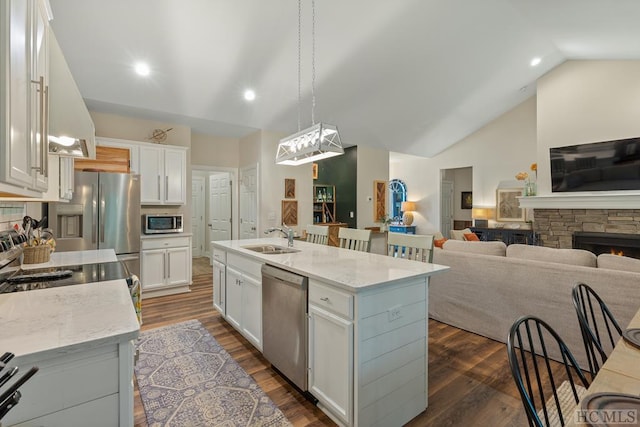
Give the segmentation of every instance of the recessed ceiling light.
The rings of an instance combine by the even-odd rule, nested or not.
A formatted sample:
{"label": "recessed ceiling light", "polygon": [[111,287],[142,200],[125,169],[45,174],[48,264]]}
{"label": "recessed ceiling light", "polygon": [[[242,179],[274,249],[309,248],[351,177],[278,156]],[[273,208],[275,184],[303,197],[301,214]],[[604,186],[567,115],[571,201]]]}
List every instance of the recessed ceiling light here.
{"label": "recessed ceiling light", "polygon": [[143,76],[147,76],[150,74],[150,70],[149,66],[146,63],[140,62],[135,65],[135,70],[138,75]]}
{"label": "recessed ceiling light", "polygon": [[533,68],[534,67],[540,64],[541,60],[541,58],[539,57],[535,57],[531,60],[530,64]]}
{"label": "recessed ceiling light", "polygon": [[251,89],[247,89],[244,93],[244,99],[247,101],[251,101],[255,100],[256,96],[255,91]]}

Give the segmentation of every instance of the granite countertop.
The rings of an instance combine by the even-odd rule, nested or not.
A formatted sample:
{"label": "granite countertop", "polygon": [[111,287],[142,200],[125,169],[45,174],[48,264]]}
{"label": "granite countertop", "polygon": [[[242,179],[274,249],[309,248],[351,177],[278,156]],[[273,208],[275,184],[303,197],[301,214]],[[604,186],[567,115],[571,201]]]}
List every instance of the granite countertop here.
{"label": "granite countertop", "polygon": [[16,360],[25,363],[45,357],[51,357],[101,345],[135,339],[139,332],[139,326],[125,279],[82,285],[69,286],[4,294],[0,295],[0,346],[3,351],[10,351],[16,355]]}
{"label": "granite countertop", "polygon": [[99,250],[71,251],[63,252],[56,252],[52,253],[49,262],[36,264],[22,264],[21,267],[24,270],[39,268],[54,267],[59,267],[71,265],[76,265],[91,264],[107,262],[113,262],[118,261],[114,249],[101,249]]}
{"label": "granite countertop", "polygon": [[446,271],[449,267],[440,265],[399,259],[381,255],[343,249],[325,245],[320,245],[296,240],[293,247],[300,252],[281,254],[263,254],[243,248],[245,246],[267,244],[287,247],[287,240],[283,238],[262,238],[252,239],[221,241],[212,241],[213,246],[230,252],[234,252],[250,258],[312,278],[323,281],[353,292],[357,292],[366,289],[411,278],[427,276]]}
{"label": "granite countertop", "polygon": [[147,234],[149,235],[143,234],[141,236],[141,240],[158,239],[164,238],[181,237],[189,237],[193,235],[193,233],[189,232],[184,232],[182,233],[176,233],[154,234]]}
{"label": "granite countertop", "polygon": [[[8,351],[14,353],[18,362],[27,364],[39,359],[51,357],[101,345],[135,339],[139,332],[139,326],[127,284],[125,280],[108,281],[4,294],[0,294],[0,352]],[[23,269],[109,262],[118,261],[113,249],[66,252],[55,252],[48,263],[22,265]]]}

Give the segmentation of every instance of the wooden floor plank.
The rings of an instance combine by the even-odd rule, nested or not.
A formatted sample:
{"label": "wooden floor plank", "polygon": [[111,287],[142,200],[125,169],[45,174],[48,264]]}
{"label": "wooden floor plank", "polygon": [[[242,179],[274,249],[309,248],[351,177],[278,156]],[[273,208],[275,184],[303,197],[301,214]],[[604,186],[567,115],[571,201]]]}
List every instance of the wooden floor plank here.
{"label": "wooden floor plank", "polygon": [[[435,321],[429,320],[429,408],[411,421],[408,426],[521,426],[527,425],[519,395],[511,377],[504,344]],[[336,425],[324,414],[270,368],[269,364],[253,346],[230,326],[212,306],[212,271],[207,258],[195,258],[193,263],[194,283],[190,293],[147,299],[143,300],[143,331],[191,319],[198,319],[227,352],[247,371],[294,425],[315,427]],[[136,383],[134,423],[136,427],[148,427]]]}

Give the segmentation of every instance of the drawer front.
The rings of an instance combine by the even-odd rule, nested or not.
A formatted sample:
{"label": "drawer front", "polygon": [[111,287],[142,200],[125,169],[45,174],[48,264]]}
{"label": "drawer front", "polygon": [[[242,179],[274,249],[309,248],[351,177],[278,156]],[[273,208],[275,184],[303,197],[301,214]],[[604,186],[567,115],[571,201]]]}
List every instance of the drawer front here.
{"label": "drawer front", "polygon": [[244,256],[233,253],[227,253],[227,265],[232,266],[239,270],[244,274],[252,276],[261,281],[261,271],[262,263],[254,261],[249,259]]}
{"label": "drawer front", "polygon": [[226,251],[217,248],[213,248],[213,259],[218,261],[224,264],[226,264]]}
{"label": "drawer front", "polygon": [[349,319],[353,319],[353,296],[345,292],[312,279],[309,283],[309,292],[308,297],[309,303],[326,309],[337,314],[345,317]]}
{"label": "drawer front", "polygon": [[190,246],[190,237],[186,236],[182,236],[178,237],[168,237],[149,239],[141,239],[141,246],[142,250],[151,249],[158,249],[174,247],[179,247]]}

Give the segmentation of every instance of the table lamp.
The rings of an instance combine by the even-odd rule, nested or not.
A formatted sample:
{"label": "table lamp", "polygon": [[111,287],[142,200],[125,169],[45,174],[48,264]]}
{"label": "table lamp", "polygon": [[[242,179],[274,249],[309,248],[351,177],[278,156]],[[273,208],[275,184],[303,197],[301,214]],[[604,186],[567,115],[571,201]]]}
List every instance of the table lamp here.
{"label": "table lamp", "polygon": [[474,226],[479,227],[488,228],[488,220],[494,218],[495,208],[491,207],[473,207],[472,210],[472,217],[474,220]]}
{"label": "table lamp", "polygon": [[401,209],[403,213],[403,225],[407,225],[405,226],[411,225],[414,219],[412,212],[416,210],[416,205],[414,202],[406,201],[401,203]]}

